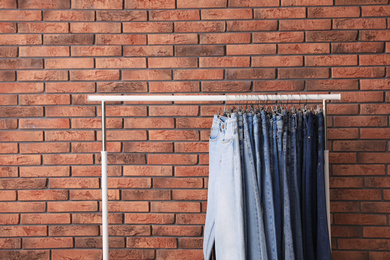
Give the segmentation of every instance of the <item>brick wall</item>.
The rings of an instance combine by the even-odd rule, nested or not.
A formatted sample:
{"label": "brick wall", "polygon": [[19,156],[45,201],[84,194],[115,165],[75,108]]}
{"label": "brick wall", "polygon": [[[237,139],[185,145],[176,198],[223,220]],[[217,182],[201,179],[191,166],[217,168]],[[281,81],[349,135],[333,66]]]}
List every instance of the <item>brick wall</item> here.
{"label": "brick wall", "polygon": [[[100,164],[101,136],[100,105],[86,101],[89,94],[138,94],[295,93],[342,93],[342,101],[329,104],[329,137],[331,168],[332,247],[334,259],[390,259],[390,214],[389,143],[390,82],[389,78],[390,50],[390,7],[387,0],[147,0],[0,0],[0,166],[0,259],[99,259],[101,255],[100,222]],[[109,178],[111,259],[202,259],[202,235],[207,194],[208,135],[213,115],[221,105],[217,103],[189,104],[164,102],[149,104],[140,102],[131,104],[113,103],[107,107],[108,123]]]}

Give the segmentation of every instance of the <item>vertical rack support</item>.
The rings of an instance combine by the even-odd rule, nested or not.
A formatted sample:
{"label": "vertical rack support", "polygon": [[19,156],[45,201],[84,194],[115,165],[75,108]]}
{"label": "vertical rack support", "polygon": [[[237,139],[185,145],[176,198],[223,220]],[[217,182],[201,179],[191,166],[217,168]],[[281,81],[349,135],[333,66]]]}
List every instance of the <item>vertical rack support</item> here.
{"label": "vertical rack support", "polygon": [[102,238],[103,260],[109,260],[109,251],[108,230],[108,183],[107,185],[108,180],[107,165],[108,165],[107,161],[106,138],[106,106],[105,101],[102,101],[102,145],[101,157],[102,173],[101,179],[102,195]]}
{"label": "vertical rack support", "polygon": [[326,202],[327,216],[328,229],[330,242],[331,245],[331,234],[330,215],[330,194],[329,187],[330,189],[329,180],[330,171],[329,168],[329,152],[328,148],[327,129],[327,103],[325,99],[323,99],[323,106],[324,126],[324,173],[325,193]]}

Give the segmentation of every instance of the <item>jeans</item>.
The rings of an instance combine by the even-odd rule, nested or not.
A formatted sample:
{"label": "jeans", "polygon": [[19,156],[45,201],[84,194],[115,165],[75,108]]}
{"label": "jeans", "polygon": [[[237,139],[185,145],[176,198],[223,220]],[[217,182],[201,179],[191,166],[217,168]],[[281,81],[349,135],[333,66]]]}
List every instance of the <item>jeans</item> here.
{"label": "jeans", "polygon": [[261,162],[262,154],[262,133],[261,128],[262,130],[261,123],[261,119],[259,114],[256,114],[254,118],[253,117],[254,145],[255,159],[257,183],[259,192],[259,198],[261,206],[262,207],[263,206],[262,199],[262,178],[263,166],[262,168],[263,163]]}
{"label": "jeans", "polygon": [[244,129],[244,141],[243,139],[244,147],[244,175],[246,189],[245,196],[246,206],[245,204],[246,211],[245,209],[246,214],[245,218],[246,228],[247,258],[248,260],[261,259],[267,259],[267,254],[264,229],[263,216],[261,207],[255,165],[253,148],[252,147],[249,129],[251,125],[248,123],[248,118],[244,113],[243,117]]}
{"label": "jeans", "polygon": [[210,158],[209,164],[210,170],[207,212],[203,246],[204,250],[204,259],[210,259],[212,247],[215,241],[216,259],[231,259],[246,260],[245,252],[244,229],[241,165],[239,143],[238,133],[237,114],[232,114],[231,118],[218,117],[214,117],[213,125],[210,138],[210,148],[209,146]]}
{"label": "jeans", "polygon": [[275,152],[275,166],[277,163],[279,172],[274,177],[279,179],[280,185],[279,189],[280,189],[279,195],[275,193],[275,196],[280,196],[280,204],[279,208],[280,212],[278,215],[275,211],[276,230],[276,234],[278,250],[278,258],[282,260],[282,253],[283,231],[282,233],[283,227],[283,221],[282,217],[284,212],[283,204],[284,200],[283,177],[284,166],[283,149],[283,117],[280,113],[276,117],[276,131],[274,130],[274,136],[276,132],[276,138],[277,143],[276,144],[277,152]]}
{"label": "jeans", "polygon": [[317,260],[331,260],[331,250],[330,246],[327,215],[326,204],[325,190],[324,173],[324,121],[323,114],[321,111],[318,115],[318,153],[317,176],[317,239],[317,243],[316,252]]}
{"label": "jeans", "polygon": [[263,196],[264,204],[264,215],[265,231],[266,243],[267,247],[268,259],[277,260],[278,258],[276,239],[274,202],[273,199],[274,199],[273,194],[274,195],[272,183],[271,171],[270,156],[271,155],[270,148],[268,131],[269,125],[269,121],[264,110],[261,114],[263,130],[263,137],[264,170],[264,178],[262,190],[264,192]]}

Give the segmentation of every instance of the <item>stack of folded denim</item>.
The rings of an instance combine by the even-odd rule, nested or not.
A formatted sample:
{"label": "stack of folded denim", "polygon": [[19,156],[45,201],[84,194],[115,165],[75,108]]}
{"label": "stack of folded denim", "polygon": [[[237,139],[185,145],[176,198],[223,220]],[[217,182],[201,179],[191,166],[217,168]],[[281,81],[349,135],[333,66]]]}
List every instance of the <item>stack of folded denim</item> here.
{"label": "stack of folded denim", "polygon": [[228,115],[214,116],[209,145],[209,177],[207,215],[204,236],[204,259],[208,260],[212,258],[219,260],[290,259],[331,259],[331,253],[328,229],[325,193],[324,172],[324,119],[321,110],[312,111],[281,108],[275,109],[263,109],[259,110],[235,111]]}

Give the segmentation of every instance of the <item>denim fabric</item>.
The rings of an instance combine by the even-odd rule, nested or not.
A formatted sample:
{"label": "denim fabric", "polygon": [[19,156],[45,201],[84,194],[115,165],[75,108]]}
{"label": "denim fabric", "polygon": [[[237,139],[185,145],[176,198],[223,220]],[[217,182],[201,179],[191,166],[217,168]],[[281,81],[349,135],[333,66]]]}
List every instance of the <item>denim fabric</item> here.
{"label": "denim fabric", "polygon": [[317,260],[331,260],[331,250],[330,246],[328,225],[326,205],[325,185],[324,176],[324,119],[323,114],[321,111],[318,115],[318,153],[317,176],[317,241],[316,252]]}
{"label": "denim fabric", "polygon": [[[254,117],[252,113],[247,113],[248,127],[249,134],[249,138],[251,143],[252,148],[254,148],[254,142],[253,127],[254,127],[253,124]],[[254,157],[253,159],[255,159]]]}
{"label": "denim fabric", "polygon": [[305,171],[303,191],[304,192],[303,201],[303,221],[304,241],[305,255],[305,259],[315,259],[314,240],[313,234],[312,205],[313,196],[312,191],[312,173],[313,164],[312,162],[314,158],[312,153],[313,149],[313,139],[314,131],[313,116],[311,112],[309,112],[307,120],[306,132],[305,141],[306,145],[305,150]]}
{"label": "denim fabric", "polygon": [[263,136],[264,144],[263,142],[264,156],[264,177],[263,186],[264,214],[265,232],[268,258],[274,260],[278,259],[276,239],[275,220],[274,204],[273,197],[274,193],[273,192],[271,172],[270,158],[271,154],[269,142],[268,130],[269,126],[269,120],[265,120],[267,119],[265,111],[262,111],[261,114],[263,130]]}
{"label": "denim fabric", "polygon": [[213,124],[212,134],[210,140],[210,162],[209,197],[208,208],[206,222],[204,244],[204,255],[205,259],[210,259],[211,249],[214,240],[215,242],[216,259],[235,259],[246,260],[245,252],[244,229],[241,166],[238,135],[237,116],[233,113],[231,118],[214,118],[216,122],[219,119],[217,135],[213,135],[217,124]]}
{"label": "denim fabric", "polygon": [[297,114],[293,114],[289,125],[291,134],[291,160],[292,170],[289,176],[290,201],[291,211],[291,219],[293,239],[294,245],[295,259],[300,260],[304,259],[303,247],[302,236],[302,225],[300,200],[298,184],[300,180],[298,177],[299,173],[298,168],[299,162],[298,164],[299,152],[298,153],[297,131],[298,127],[297,122],[298,117]]}
{"label": "denim fabric", "polygon": [[262,190],[261,186],[262,180],[262,167],[263,163],[261,161],[262,142],[260,141],[262,140],[261,121],[259,114],[256,114],[253,121],[254,139],[254,143],[255,159],[257,183],[259,192],[259,198],[261,207],[263,206],[262,199]]}
{"label": "denim fabric", "polygon": [[264,228],[263,217],[260,201],[255,165],[253,149],[250,140],[250,134],[249,130],[250,126],[245,113],[243,117],[244,129],[244,170],[245,168],[244,175],[246,189],[245,198],[246,203],[245,208],[246,215],[245,219],[246,225],[247,258],[248,260],[261,259],[268,259],[267,256]]}
{"label": "denim fabric", "polygon": [[[276,174],[275,178],[278,178],[280,183],[279,189],[280,189],[279,195],[275,194],[275,195],[280,197],[280,214],[275,213],[276,230],[276,234],[278,250],[278,258],[282,260],[282,254],[283,248],[282,244],[283,240],[283,221],[282,217],[284,212],[283,204],[284,200],[283,179],[284,164],[283,153],[283,117],[280,113],[276,117],[276,131],[274,130],[274,135],[276,133],[276,139],[277,143],[276,144],[277,152],[275,152],[275,159],[274,163],[278,165],[279,172]],[[275,171],[276,173],[276,168]]]}

